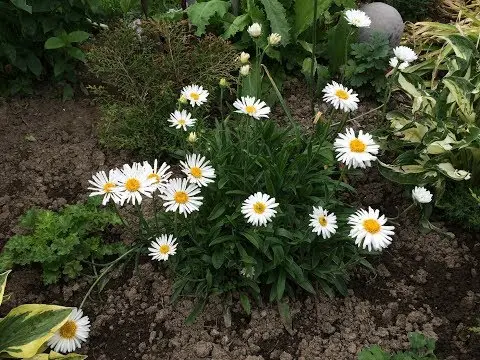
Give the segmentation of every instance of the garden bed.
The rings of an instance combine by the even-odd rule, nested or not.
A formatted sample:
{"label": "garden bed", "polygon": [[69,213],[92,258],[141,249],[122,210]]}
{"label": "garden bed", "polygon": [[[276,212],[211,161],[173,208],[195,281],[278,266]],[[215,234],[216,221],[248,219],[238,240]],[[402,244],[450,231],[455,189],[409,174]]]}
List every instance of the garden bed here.
{"label": "garden bed", "polygon": [[[100,295],[94,294],[83,309],[93,322],[91,337],[80,351],[97,360],[146,359],[281,359],[355,359],[362,346],[378,344],[387,349],[396,350],[407,347],[407,332],[417,330],[438,339],[438,355],[444,360],[470,360],[480,358],[480,337],[469,331],[469,327],[478,325],[476,318],[480,315],[479,246],[478,235],[466,233],[458,228],[448,228],[457,236],[454,240],[432,233],[424,236],[418,228],[417,218],[408,216],[401,217],[393,243],[380,257],[373,259],[377,273],[360,273],[349,282],[350,294],[347,298],[306,297],[302,295],[290,304],[293,317],[293,334],[287,333],[280,320],[277,308],[270,305],[254,306],[251,316],[247,316],[234,298],[231,327],[225,327],[223,303],[212,297],[204,312],[193,326],[185,325],[184,320],[191,310],[194,299],[183,298],[175,305],[170,305],[171,285],[170,277],[151,263],[142,261],[135,273],[128,267],[109,282]],[[99,168],[106,168],[133,159],[127,154],[105,152],[98,144],[95,127],[99,114],[87,99],[66,102],[38,96],[30,99],[13,101],[0,107],[3,130],[0,141],[1,165],[5,177],[0,187],[0,244],[14,233],[18,216],[33,206],[57,209],[63,205],[86,199],[87,178]],[[40,286],[40,272],[34,269],[14,271],[6,288],[15,295],[2,309],[2,314],[16,304],[38,302],[77,306],[88,287],[85,280],[49,287]],[[403,205],[402,192],[372,170],[365,174],[358,186],[357,203],[382,209],[389,216],[396,216],[396,208]]]}

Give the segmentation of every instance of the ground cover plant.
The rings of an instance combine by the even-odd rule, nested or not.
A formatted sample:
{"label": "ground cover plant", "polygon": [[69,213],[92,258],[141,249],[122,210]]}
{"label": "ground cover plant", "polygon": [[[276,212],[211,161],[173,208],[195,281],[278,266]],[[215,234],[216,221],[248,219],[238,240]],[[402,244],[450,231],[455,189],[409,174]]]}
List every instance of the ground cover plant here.
{"label": "ground cover plant", "polygon": [[89,262],[101,261],[112,255],[120,255],[126,251],[126,246],[120,242],[104,243],[104,237],[107,230],[111,230],[113,226],[121,224],[121,220],[113,210],[107,208],[103,209],[98,207],[99,203],[93,200],[84,205],[68,205],[58,213],[49,210],[31,209],[21,218],[20,224],[26,233],[13,236],[8,242],[0,255],[0,272],[11,268],[15,265],[41,265],[43,272],[43,280],[46,285],[57,282],[64,276],[73,279],[80,275],[84,267],[90,267]]}

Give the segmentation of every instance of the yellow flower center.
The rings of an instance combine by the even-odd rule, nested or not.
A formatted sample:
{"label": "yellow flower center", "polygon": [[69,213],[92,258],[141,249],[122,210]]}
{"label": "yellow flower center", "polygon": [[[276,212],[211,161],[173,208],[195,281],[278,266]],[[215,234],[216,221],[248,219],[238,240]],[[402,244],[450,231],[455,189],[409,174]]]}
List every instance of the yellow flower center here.
{"label": "yellow flower center", "polygon": [[68,339],[72,339],[75,337],[77,329],[77,325],[75,321],[71,320],[69,320],[59,329],[59,333],[62,338]]}
{"label": "yellow flower center", "polygon": [[325,227],[327,224],[328,223],[326,217],[322,215],[322,217],[321,215],[318,219],[319,224],[323,227]]}
{"label": "yellow flower center", "polygon": [[130,192],[134,192],[139,190],[140,186],[140,182],[138,179],[134,178],[130,178],[126,181],[125,186],[126,190]]}
{"label": "yellow flower center", "polygon": [[253,207],[254,212],[258,214],[262,214],[264,213],[266,209],[266,205],[262,202],[258,202],[254,204]]}
{"label": "yellow flower center", "polygon": [[170,250],[170,246],[168,244],[164,244],[159,247],[159,253],[164,255],[168,254]]}
{"label": "yellow flower center", "polygon": [[186,124],[186,120],[184,119],[179,119],[178,122],[178,124],[182,125],[182,126]]}
{"label": "yellow flower center", "polygon": [[191,98],[196,101],[199,100],[200,95],[198,93],[194,92],[193,91],[190,95]]}
{"label": "yellow flower center", "polygon": [[352,140],[351,139],[349,146],[351,151],[353,152],[360,153],[365,152],[366,148],[366,146],[364,142],[356,138]]}
{"label": "yellow flower center", "polygon": [[109,193],[113,191],[113,190],[116,186],[115,184],[111,182],[108,182],[104,184],[103,187],[104,192]]}
{"label": "yellow flower center", "polygon": [[202,170],[198,167],[192,167],[191,169],[191,173],[195,178],[199,178],[202,177]]}
{"label": "yellow flower center", "polygon": [[160,182],[161,178],[161,176],[155,173],[150,173],[152,174],[148,175],[148,179],[153,179],[155,183],[156,183]]}
{"label": "yellow flower center", "polygon": [[364,219],[363,225],[364,229],[371,234],[375,234],[379,232],[381,228],[381,226],[379,222],[375,219],[366,219],[365,221]]}
{"label": "yellow flower center", "polygon": [[245,111],[250,115],[255,113],[256,111],[256,110],[255,106],[249,105],[250,106],[246,106]]}
{"label": "yellow flower center", "polygon": [[336,90],[335,95],[339,98],[343,100],[348,100],[350,96],[347,91],[341,89],[337,89],[339,90]]}
{"label": "yellow flower center", "polygon": [[174,199],[176,203],[183,204],[185,204],[188,200],[189,198],[187,193],[183,191],[177,191],[174,195]]}

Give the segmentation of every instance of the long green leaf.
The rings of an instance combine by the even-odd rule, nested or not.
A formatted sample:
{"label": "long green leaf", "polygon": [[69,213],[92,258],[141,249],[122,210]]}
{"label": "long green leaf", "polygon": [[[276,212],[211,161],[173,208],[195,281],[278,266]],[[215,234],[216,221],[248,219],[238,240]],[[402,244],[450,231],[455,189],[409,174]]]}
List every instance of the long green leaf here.
{"label": "long green leaf", "polygon": [[284,46],[290,42],[290,26],[288,23],[287,18],[286,11],[282,4],[277,0],[260,0],[263,5],[264,6],[267,18],[270,22],[272,33],[276,33],[280,34],[282,38],[281,42]]}
{"label": "long green leaf", "polygon": [[7,279],[8,275],[11,271],[12,270],[9,270],[0,274],[0,306],[2,303],[3,297]]}
{"label": "long green leaf", "polygon": [[[294,21],[294,32],[296,37],[313,25],[314,0],[296,0],[294,7],[295,14]],[[322,18],[322,14],[329,8],[333,0],[317,0],[317,13],[319,18]]]}

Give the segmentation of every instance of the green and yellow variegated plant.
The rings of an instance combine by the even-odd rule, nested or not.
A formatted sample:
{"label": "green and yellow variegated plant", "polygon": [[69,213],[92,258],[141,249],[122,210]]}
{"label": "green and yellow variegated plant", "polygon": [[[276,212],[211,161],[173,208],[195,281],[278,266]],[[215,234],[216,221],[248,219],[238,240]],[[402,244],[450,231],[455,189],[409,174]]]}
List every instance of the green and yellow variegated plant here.
{"label": "green and yellow variegated plant", "polygon": [[[71,308],[54,305],[32,304],[25,304],[12,309],[5,317],[0,319],[0,358],[16,358],[36,360],[59,359],[67,358],[71,360],[81,360],[86,356],[74,354],[64,355],[53,352],[46,354],[38,354],[46,348],[45,344],[53,335],[68,319],[71,312]],[[0,274],[0,306],[3,300],[7,277],[10,271],[7,271]]]}
{"label": "green and yellow variegated plant", "polygon": [[428,59],[416,65],[409,67],[397,77],[397,87],[412,99],[411,113],[407,114],[396,111],[391,112],[386,116],[390,123],[390,131],[387,137],[389,149],[400,155],[390,164],[381,163],[381,171],[388,178],[394,181],[407,184],[434,184],[437,189],[437,200],[441,197],[446,180],[480,182],[480,58],[477,45],[467,37],[459,35],[443,36],[444,45],[438,59]]}

